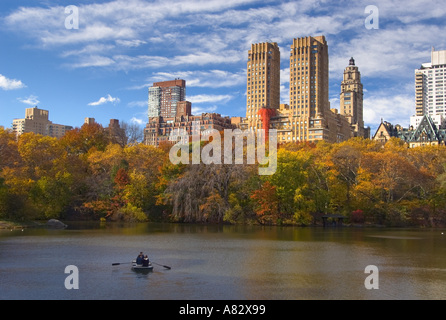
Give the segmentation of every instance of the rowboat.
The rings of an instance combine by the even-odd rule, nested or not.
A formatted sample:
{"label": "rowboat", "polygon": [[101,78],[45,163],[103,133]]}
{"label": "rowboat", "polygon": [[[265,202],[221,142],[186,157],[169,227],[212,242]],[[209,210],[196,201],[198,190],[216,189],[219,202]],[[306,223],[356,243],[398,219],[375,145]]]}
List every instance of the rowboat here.
{"label": "rowboat", "polygon": [[153,270],[153,266],[149,261],[149,265],[148,266],[144,266],[140,264],[136,264],[136,260],[133,260],[132,263],[132,270],[136,272],[146,272],[151,271]]}

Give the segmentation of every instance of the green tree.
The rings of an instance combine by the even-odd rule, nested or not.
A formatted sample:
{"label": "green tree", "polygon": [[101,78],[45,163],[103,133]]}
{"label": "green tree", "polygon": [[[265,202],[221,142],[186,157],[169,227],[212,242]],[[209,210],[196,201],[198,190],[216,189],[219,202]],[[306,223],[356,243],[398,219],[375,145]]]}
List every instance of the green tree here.
{"label": "green tree", "polygon": [[66,211],[71,203],[71,195],[72,176],[67,172],[63,173],[59,173],[54,177],[45,176],[36,181],[30,191],[30,197],[34,205],[34,209],[40,213],[42,218],[48,219],[53,218],[60,218],[61,214]]}
{"label": "green tree", "polygon": [[278,206],[279,214],[279,218],[283,221],[288,221],[300,212],[298,204],[296,200],[300,202],[300,198],[296,196],[296,192],[301,193],[305,193],[309,186],[308,181],[310,167],[312,163],[312,156],[311,152],[304,152],[302,151],[294,152],[283,149],[278,149],[278,164],[276,174],[266,178],[275,188],[279,202]]}
{"label": "green tree", "polygon": [[129,172],[131,183],[126,187],[125,194],[126,199],[132,204],[141,209],[154,219],[158,219],[158,215],[163,211],[162,205],[157,206],[157,200],[159,196],[164,190],[161,186],[164,182],[161,182],[161,179],[171,179],[162,175],[170,164],[168,156],[162,149],[151,146],[147,146],[142,144],[127,146],[124,150],[125,158],[129,165]]}
{"label": "green tree", "polygon": [[262,183],[260,176],[258,174],[258,169],[254,166],[245,166],[246,174],[245,178],[236,180],[231,185],[228,201],[229,203],[229,208],[225,211],[224,221],[235,224],[239,223],[250,224],[258,223],[258,217],[255,211],[255,206],[258,204],[252,199],[252,195],[261,187]]}

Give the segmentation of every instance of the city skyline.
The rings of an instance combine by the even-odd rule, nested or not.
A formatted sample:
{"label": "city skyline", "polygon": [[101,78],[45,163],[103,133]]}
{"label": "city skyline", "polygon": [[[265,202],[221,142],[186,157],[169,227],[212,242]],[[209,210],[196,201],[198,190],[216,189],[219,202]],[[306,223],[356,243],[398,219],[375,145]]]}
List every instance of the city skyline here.
{"label": "city skyline", "polygon": [[[55,1],[5,0],[0,5],[0,40],[6,50],[0,51],[0,126],[11,127],[13,119],[22,117],[24,109],[36,106],[50,111],[54,122],[80,127],[85,117],[93,117],[100,123],[107,124],[110,118],[139,123],[143,128],[147,122],[147,90],[153,83],[180,78],[187,81],[187,100],[192,102],[193,113],[212,112],[233,117],[246,115],[246,96],[247,52],[253,43],[276,42],[280,49],[280,102],[289,104],[289,49],[293,38],[325,35],[329,49],[329,98],[332,108],[340,109],[340,83],[350,58],[354,58],[360,70],[364,89],[364,123],[374,132],[382,119],[408,127],[410,116],[415,115],[415,87],[414,70],[429,60],[432,46],[439,50],[446,50],[446,40],[438,35],[445,32],[444,19],[446,12],[440,1],[432,1],[428,7],[418,1],[408,1],[402,9],[396,1],[377,1],[373,4],[379,9],[379,29],[368,29],[365,22],[369,14],[365,10],[369,3],[360,1],[352,3],[328,1],[323,4],[316,4],[312,1],[284,1],[279,3],[270,1],[206,1],[168,2],[135,0],[129,1],[85,1],[59,4]],[[74,11],[64,11],[71,4],[78,9],[79,27],[67,28],[66,23]]]}

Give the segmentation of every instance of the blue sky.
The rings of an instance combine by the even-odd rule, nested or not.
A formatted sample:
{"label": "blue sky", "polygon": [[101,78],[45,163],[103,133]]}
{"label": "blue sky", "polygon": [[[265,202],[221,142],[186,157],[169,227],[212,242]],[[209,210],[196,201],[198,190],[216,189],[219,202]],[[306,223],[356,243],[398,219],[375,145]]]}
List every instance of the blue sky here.
{"label": "blue sky", "polygon": [[[343,71],[353,55],[360,70],[365,91],[364,100],[364,121],[374,131],[382,119],[409,126],[409,117],[415,113],[414,90],[414,70],[430,60],[430,49],[446,50],[446,7],[443,1],[324,1],[188,0],[184,1],[132,0],[40,0],[0,0],[0,125],[10,128],[13,118],[24,118],[25,108],[36,106],[50,111],[50,120],[59,124],[81,126],[85,117],[93,117],[105,127],[111,118],[146,125],[148,88],[153,82],[181,78],[187,82],[187,100],[193,102],[193,113],[214,112],[230,116],[244,116],[246,104],[246,62],[251,43],[273,41],[278,43],[281,51],[281,103],[289,102],[289,49],[293,38],[325,35],[329,46],[330,68],[330,99],[332,108],[339,108],[339,94]],[[364,22],[369,15],[364,10],[369,4],[379,8],[379,29],[367,29]],[[79,12],[79,29],[67,29],[65,23],[70,14],[65,12],[65,7],[75,5]]]}

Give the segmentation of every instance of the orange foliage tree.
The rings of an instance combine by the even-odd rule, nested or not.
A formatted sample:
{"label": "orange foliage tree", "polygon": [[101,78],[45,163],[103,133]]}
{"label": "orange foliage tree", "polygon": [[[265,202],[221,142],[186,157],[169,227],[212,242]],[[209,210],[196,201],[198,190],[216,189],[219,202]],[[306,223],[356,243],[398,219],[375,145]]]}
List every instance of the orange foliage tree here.
{"label": "orange foliage tree", "polygon": [[279,217],[279,199],[276,192],[276,187],[272,185],[268,180],[262,184],[261,188],[253,192],[250,198],[258,204],[255,207],[255,212],[257,216],[258,220],[261,224],[276,224]]}

